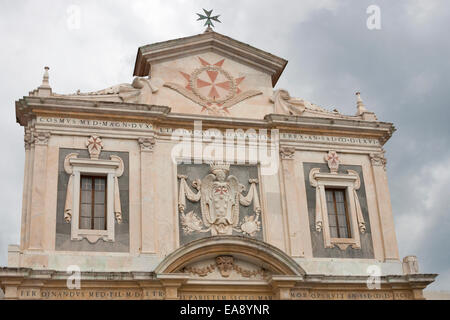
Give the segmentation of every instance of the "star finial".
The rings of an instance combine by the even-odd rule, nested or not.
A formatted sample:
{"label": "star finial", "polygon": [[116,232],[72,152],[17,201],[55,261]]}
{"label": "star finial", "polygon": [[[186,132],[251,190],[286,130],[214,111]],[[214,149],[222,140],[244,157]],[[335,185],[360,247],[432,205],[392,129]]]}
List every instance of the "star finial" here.
{"label": "star finial", "polygon": [[212,30],[212,27],[215,27],[213,23],[213,21],[221,23],[222,22],[218,19],[220,16],[221,15],[211,16],[213,10],[207,10],[203,9],[205,15],[197,13],[198,17],[197,21],[202,20],[206,20],[204,26],[207,26],[207,30]]}

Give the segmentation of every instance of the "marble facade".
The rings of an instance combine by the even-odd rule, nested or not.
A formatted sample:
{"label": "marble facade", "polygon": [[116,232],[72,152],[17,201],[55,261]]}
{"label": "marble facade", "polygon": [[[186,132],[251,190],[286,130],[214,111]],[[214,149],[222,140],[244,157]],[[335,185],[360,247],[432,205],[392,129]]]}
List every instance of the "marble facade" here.
{"label": "marble facade", "polygon": [[[331,299],[343,300],[372,299],[423,299],[422,291],[437,275],[419,273],[416,257],[410,257],[402,261],[399,256],[387,179],[383,146],[395,131],[394,124],[380,121],[364,105],[358,92],[355,115],[344,115],[290,95],[286,90],[274,90],[274,86],[287,64],[286,60],[208,29],[204,34],[139,47],[132,82],[88,93],[58,94],[52,91],[47,67],[41,86],[16,102],[17,122],[24,127],[25,163],[20,244],[8,246],[8,266],[0,268],[0,285],[7,299]],[[82,230],[72,217],[79,217],[79,172],[107,177],[107,226],[105,230]],[[321,190],[329,186],[343,188],[348,196],[352,238],[340,239],[331,238]],[[81,287],[73,289],[68,287],[73,265],[80,271]]]}

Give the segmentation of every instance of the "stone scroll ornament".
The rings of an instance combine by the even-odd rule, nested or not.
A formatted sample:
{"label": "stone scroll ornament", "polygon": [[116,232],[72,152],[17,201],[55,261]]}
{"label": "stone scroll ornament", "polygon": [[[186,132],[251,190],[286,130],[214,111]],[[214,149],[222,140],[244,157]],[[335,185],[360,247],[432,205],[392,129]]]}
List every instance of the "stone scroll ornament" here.
{"label": "stone scroll ornament", "polygon": [[236,104],[242,101],[253,97],[262,94],[262,91],[253,90],[243,91],[238,87],[246,77],[234,78],[229,72],[222,68],[225,58],[216,63],[212,64],[203,59],[198,57],[202,66],[196,69],[191,74],[179,71],[188,83],[184,86],[176,83],[170,82],[165,83],[164,86],[175,91],[194,102],[202,106],[202,112],[205,111],[209,114],[216,115],[228,115],[231,108]]}
{"label": "stone scroll ornament", "polygon": [[[248,193],[244,197],[245,186],[239,183],[238,179],[232,175],[227,176],[229,172],[229,164],[210,164],[210,171],[212,172],[202,179],[193,181],[192,185],[198,192],[192,191],[187,182],[187,176],[183,175],[177,176],[180,180],[178,208],[179,209],[182,228],[185,234],[211,232],[211,235],[231,235],[233,230],[253,237],[261,228],[260,216],[261,212],[260,202],[256,185],[259,181],[256,179],[249,179],[250,187]],[[189,201],[201,203],[201,219],[192,211],[185,213],[186,203],[186,197]],[[243,221],[239,221],[240,205],[249,207],[253,201],[253,207],[254,215],[244,217]]]}
{"label": "stone scroll ornament", "polygon": [[[64,168],[66,173],[69,174],[69,180],[67,185],[66,198],[64,209],[64,219],[67,223],[71,223],[73,208],[73,202],[74,176],[75,176],[70,160],[78,158],[79,153],[69,153],[64,160]],[[113,201],[114,207],[114,215],[119,225],[122,221],[122,214],[120,198],[120,193],[118,179],[124,173],[124,164],[122,159],[117,156],[111,155],[109,160],[119,162],[119,166],[116,170],[114,177],[114,197]],[[93,135],[87,139],[86,146],[90,155],[90,160],[94,162],[99,160],[99,156],[103,147],[103,143],[99,136]]]}

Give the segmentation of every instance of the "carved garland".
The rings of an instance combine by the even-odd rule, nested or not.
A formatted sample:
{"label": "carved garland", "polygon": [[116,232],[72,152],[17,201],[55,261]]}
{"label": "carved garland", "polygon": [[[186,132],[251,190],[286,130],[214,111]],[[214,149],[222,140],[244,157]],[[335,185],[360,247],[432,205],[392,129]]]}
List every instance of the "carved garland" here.
{"label": "carved garland", "polygon": [[249,270],[242,267],[236,264],[232,256],[217,256],[214,264],[210,264],[203,267],[192,267],[190,266],[184,267],[182,271],[185,273],[190,273],[196,275],[200,277],[205,277],[209,274],[214,272],[217,269],[220,273],[222,277],[227,278],[230,276],[232,270],[233,270],[244,277],[247,278],[255,277],[259,275],[264,278],[267,277],[268,274],[266,270],[262,268],[255,270]]}

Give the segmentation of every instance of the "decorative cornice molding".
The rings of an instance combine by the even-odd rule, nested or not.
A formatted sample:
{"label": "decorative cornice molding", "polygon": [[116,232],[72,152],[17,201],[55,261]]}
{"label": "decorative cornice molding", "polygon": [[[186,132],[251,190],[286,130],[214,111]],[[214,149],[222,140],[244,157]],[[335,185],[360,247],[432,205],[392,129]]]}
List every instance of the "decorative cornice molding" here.
{"label": "decorative cornice molding", "polygon": [[[366,121],[350,119],[331,119],[312,117],[269,114],[264,119],[257,119],[203,115],[169,113],[171,108],[162,106],[135,104],[127,103],[79,100],[51,97],[25,97],[16,102],[16,114],[17,122],[24,126],[29,125],[38,115],[36,110],[45,110],[61,117],[68,112],[73,113],[91,114],[93,119],[101,121],[106,116],[113,114],[117,121],[122,121],[120,117],[129,118],[129,117],[145,119],[147,123],[164,120],[167,125],[182,126],[189,125],[196,120],[203,120],[205,125],[223,125],[242,126],[258,128],[279,128],[283,134],[299,135],[301,131],[314,128],[321,130],[321,137],[341,137],[346,140],[343,144],[349,144],[349,140],[355,139],[354,144],[359,144],[358,140],[365,140],[369,142],[361,144],[378,147],[386,142],[395,130],[394,126],[390,123],[375,121]],[[381,143],[373,143],[377,139]],[[360,138],[363,133],[365,138]],[[48,123],[46,127],[53,124]],[[350,136],[349,132],[354,132]],[[300,135],[309,136],[302,133]],[[335,142],[330,138],[330,142]]]}
{"label": "decorative cornice molding", "polygon": [[64,97],[40,97],[28,96],[16,101],[16,120],[20,125],[25,126],[36,117],[36,113],[35,109],[44,109],[56,114],[60,113],[64,114],[77,112],[90,114],[96,118],[113,115],[118,116],[130,116],[134,118],[140,117],[145,119],[156,118],[160,118],[166,116],[170,111],[170,107],[155,105],[149,105],[130,103],[106,101],[83,100],[81,96],[80,99],[71,99]]}

